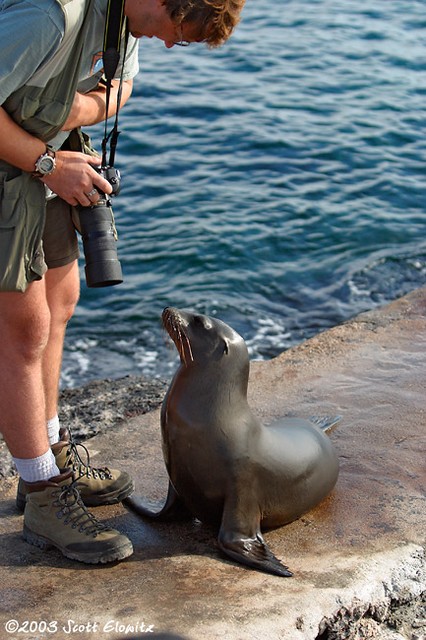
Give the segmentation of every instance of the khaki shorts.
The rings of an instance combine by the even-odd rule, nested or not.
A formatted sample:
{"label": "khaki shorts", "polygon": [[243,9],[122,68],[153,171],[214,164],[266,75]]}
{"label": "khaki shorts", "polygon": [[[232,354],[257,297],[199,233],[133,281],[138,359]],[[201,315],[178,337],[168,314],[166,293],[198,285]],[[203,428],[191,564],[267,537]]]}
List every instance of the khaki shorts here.
{"label": "khaki shorts", "polygon": [[40,280],[47,268],[45,263],[42,242],[45,214],[45,192],[44,185],[27,174],[5,163],[0,163],[0,291],[25,291],[29,282]]}
{"label": "khaki shorts", "polygon": [[47,202],[46,211],[46,216],[42,242],[45,263],[48,269],[64,266],[76,260],[79,256],[78,240],[76,230],[78,223],[78,214],[76,208],[68,204],[60,198],[56,197]]}
{"label": "khaki shorts", "polygon": [[44,185],[33,178],[22,173],[13,177],[0,171],[0,291],[25,291],[30,282],[41,279],[47,269],[63,266],[72,262],[78,258],[79,254],[77,234],[78,214],[76,209],[57,197],[46,203]]}

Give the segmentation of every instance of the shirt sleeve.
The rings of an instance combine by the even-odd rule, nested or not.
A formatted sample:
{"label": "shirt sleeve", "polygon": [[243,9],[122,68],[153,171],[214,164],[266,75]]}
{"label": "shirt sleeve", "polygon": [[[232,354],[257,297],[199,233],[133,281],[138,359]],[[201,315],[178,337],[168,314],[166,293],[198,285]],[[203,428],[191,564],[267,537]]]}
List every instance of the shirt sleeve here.
{"label": "shirt sleeve", "polygon": [[[124,66],[123,79],[124,81],[135,78],[139,70],[138,46],[140,42],[129,34],[129,38]],[[78,91],[82,93],[86,93],[95,89],[98,85],[103,76],[103,67],[101,70],[79,81]],[[124,37],[123,37],[120,50],[121,56],[115,75],[115,79],[119,79],[120,77],[122,65],[122,60],[124,52]]]}
{"label": "shirt sleeve", "polygon": [[51,57],[60,43],[64,32],[64,16],[60,7],[56,2],[41,0],[37,3],[24,1],[19,3],[5,2],[0,5],[0,106],[16,90],[26,84],[38,68]]}
{"label": "shirt sleeve", "polygon": [[[139,45],[139,41],[129,34],[129,37],[125,62],[124,65],[123,80],[133,79],[137,74],[139,70],[139,61],[138,57]],[[119,64],[116,75],[116,77],[120,77],[121,69],[121,64]]]}

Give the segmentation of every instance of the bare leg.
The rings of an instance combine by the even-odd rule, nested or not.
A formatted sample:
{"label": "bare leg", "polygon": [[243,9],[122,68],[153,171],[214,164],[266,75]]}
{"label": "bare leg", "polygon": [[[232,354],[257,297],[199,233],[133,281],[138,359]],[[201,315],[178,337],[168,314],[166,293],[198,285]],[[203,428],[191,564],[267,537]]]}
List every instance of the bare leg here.
{"label": "bare leg", "polygon": [[[71,287],[66,286],[72,279],[67,277],[76,270],[72,265],[58,269],[53,276],[30,284],[25,293],[0,293],[0,428],[20,474],[17,496],[17,506],[24,511],[24,539],[44,550],[56,545],[66,557],[89,563],[101,563],[120,560],[134,552],[131,542],[117,531],[101,526],[79,500],[71,469],[61,475],[49,444],[46,423],[45,379],[47,394],[57,395],[57,381],[59,374],[65,326],[74,306],[69,297]],[[117,478],[109,472],[107,478],[109,485],[108,503],[120,501],[134,489],[126,474]],[[86,528],[90,526],[96,540],[88,539]],[[102,491],[100,496],[96,496],[98,504],[106,502]],[[60,526],[57,519],[66,514]],[[78,531],[75,527],[76,521],[81,525]],[[49,354],[55,360],[49,363]],[[44,372],[44,362],[49,364]],[[25,476],[20,469],[26,470]],[[52,304],[50,311],[48,301]]]}
{"label": "bare leg", "polygon": [[72,263],[61,267],[48,270],[45,276],[47,302],[50,312],[50,330],[48,342],[43,354],[43,380],[46,402],[46,420],[50,419],[56,415],[58,410],[58,393],[64,341],[67,323],[72,316],[79,297],[79,276],[77,260]]}
{"label": "bare leg", "polygon": [[6,443],[13,457],[27,459],[43,455],[49,448],[46,426],[46,409],[42,367],[43,353],[48,342],[50,322],[50,315],[46,297],[45,281],[40,281],[31,283],[25,293],[0,293],[0,428]]}

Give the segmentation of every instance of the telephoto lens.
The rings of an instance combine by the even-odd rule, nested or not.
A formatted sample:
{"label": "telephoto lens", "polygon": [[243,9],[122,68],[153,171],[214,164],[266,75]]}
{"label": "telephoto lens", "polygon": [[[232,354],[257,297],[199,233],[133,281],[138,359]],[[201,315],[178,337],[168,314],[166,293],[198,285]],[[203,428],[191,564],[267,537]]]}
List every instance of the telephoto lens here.
{"label": "telephoto lens", "polygon": [[87,287],[102,287],[115,285],[123,282],[121,265],[117,253],[117,235],[112,208],[109,199],[105,197],[90,207],[79,207],[79,214],[83,247],[85,258],[85,271]]}

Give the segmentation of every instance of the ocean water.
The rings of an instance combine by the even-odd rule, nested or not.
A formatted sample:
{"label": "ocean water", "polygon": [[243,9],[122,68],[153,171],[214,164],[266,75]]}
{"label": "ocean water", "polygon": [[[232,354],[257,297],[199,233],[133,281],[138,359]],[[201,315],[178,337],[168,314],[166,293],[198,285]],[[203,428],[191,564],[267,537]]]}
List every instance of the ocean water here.
{"label": "ocean water", "polygon": [[[425,196],[426,140],[426,18],[424,0],[369,0],[368,4],[339,0],[247,1],[242,21],[229,43],[215,51],[201,45],[167,50],[160,41],[143,39],[140,49],[140,70],[131,100],[121,114],[117,164],[123,175],[123,190],[114,202],[124,283],[115,287],[91,290],[82,282],[81,302],[67,332],[61,386],[77,386],[92,379],[136,374],[169,378],[178,358],[159,322],[163,306],[178,306],[221,317],[244,336],[253,359],[268,359],[318,332],[404,294],[426,282]],[[95,144],[101,142],[102,126],[91,129]]]}

